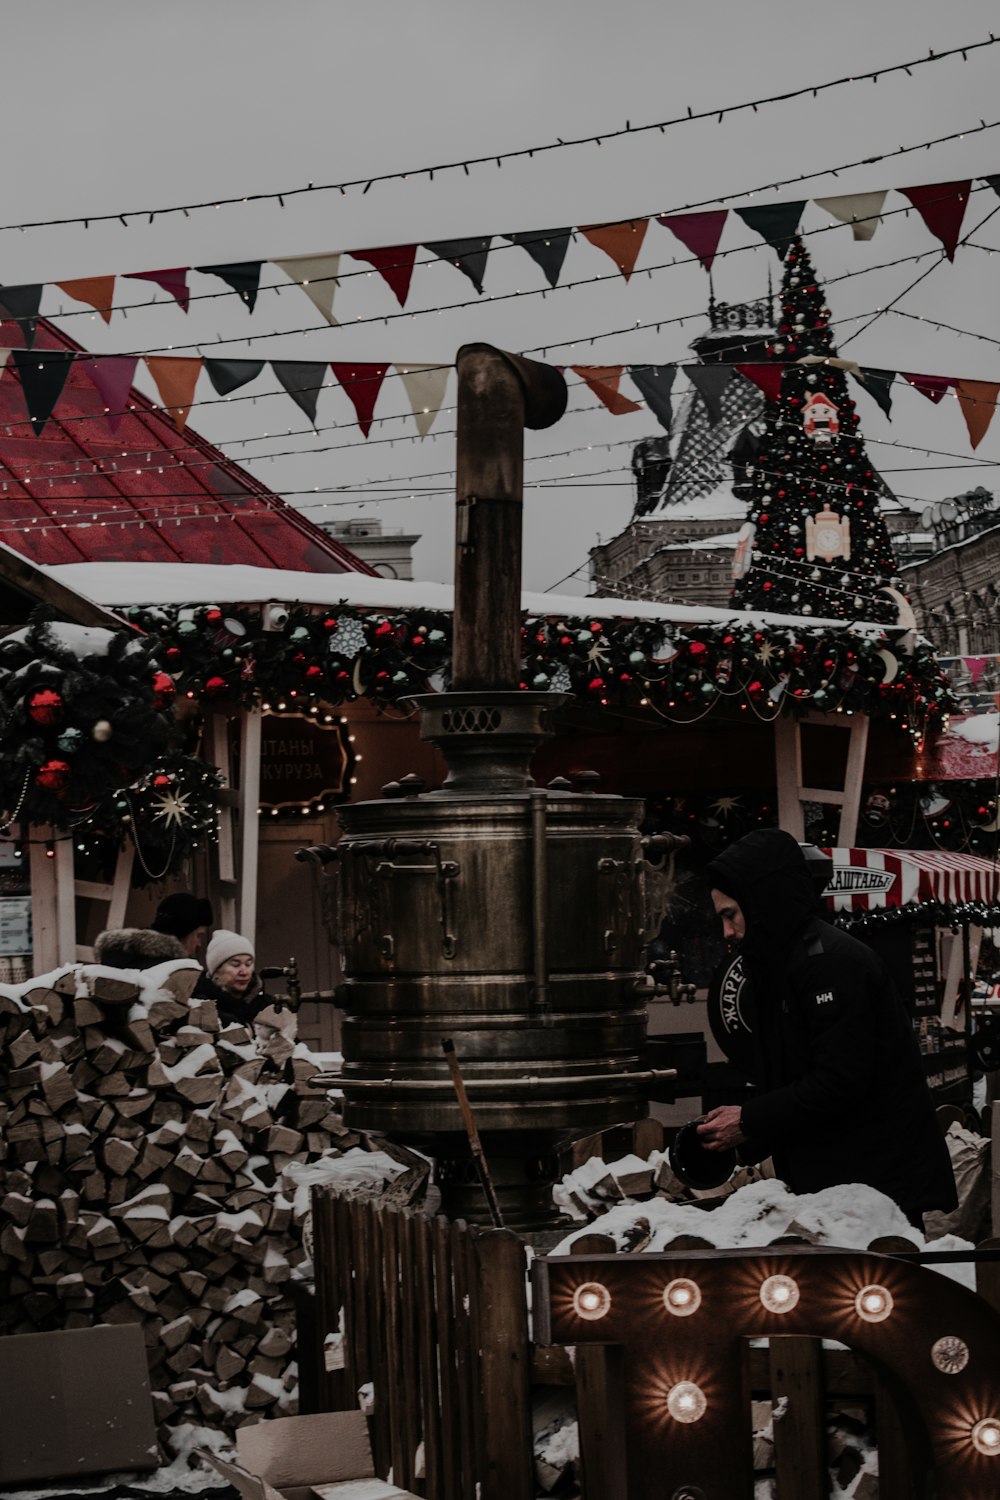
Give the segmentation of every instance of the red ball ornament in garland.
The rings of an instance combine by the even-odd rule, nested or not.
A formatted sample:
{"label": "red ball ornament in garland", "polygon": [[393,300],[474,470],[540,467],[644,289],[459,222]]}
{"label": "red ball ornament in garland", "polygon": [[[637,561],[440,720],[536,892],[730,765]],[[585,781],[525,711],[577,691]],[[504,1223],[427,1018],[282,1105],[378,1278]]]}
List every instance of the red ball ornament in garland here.
{"label": "red ball ornament in garland", "polygon": [[163,671],[158,671],[154,674],[153,681],[154,706],[159,712],[167,709],[174,698],[176,693],[176,686],[171,676]]}
{"label": "red ball ornament in garland", "polygon": [[223,617],[221,609],[217,607],[211,607],[206,610],[205,617],[207,622],[214,625],[220,623]]}
{"label": "red ball ornament in garland", "polygon": [[211,676],[206,681],[204,685],[203,692],[206,697],[217,697],[223,693],[226,689],[226,684],[225,679],[220,676]]}
{"label": "red ball ornament in garland", "polygon": [[339,622],[337,618],[330,616],[324,618],[322,624],[325,631],[331,634],[338,629]]}
{"label": "red ball ornament in garland", "polygon": [[180,661],[182,653],[179,647],[172,646],[167,648],[164,654],[167,661],[174,663]]}
{"label": "red ball ornament in garland", "polygon": [[688,649],[688,655],[695,657],[700,657],[706,653],[707,647],[704,642],[696,641],[689,642]]}
{"label": "red ball ornament in garland", "polygon": [[71,774],[71,767],[65,760],[51,759],[43,764],[36,773],[36,784],[44,790],[59,795],[65,791]]}
{"label": "red ball ornament in garland", "polygon": [[51,726],[60,722],[64,715],[65,707],[62,695],[52,689],[43,689],[30,694],[27,705],[28,713],[33,722],[42,726]]}
{"label": "red ball ornament in garland", "polygon": [[172,784],[172,778],[168,775],[164,773],[159,773],[153,777],[153,787],[159,790],[164,790]]}
{"label": "red ball ornament in garland", "polygon": [[305,677],[308,682],[315,684],[321,681],[324,676],[323,670],[320,666],[313,664],[308,667],[305,673]]}

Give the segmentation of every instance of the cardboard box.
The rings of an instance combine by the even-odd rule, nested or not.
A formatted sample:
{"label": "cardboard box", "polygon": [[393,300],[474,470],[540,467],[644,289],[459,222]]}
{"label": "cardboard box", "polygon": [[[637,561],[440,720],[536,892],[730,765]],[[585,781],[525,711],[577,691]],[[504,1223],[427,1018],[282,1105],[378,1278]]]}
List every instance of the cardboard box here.
{"label": "cardboard box", "polygon": [[159,1462],[142,1329],[132,1324],[0,1337],[0,1482],[7,1483],[156,1468]]}
{"label": "cardboard box", "polygon": [[411,1493],[376,1478],[365,1416],[358,1410],[264,1420],[236,1431],[237,1463],[230,1463],[200,1449],[200,1454],[237,1489],[243,1500],[331,1500],[418,1500]]}

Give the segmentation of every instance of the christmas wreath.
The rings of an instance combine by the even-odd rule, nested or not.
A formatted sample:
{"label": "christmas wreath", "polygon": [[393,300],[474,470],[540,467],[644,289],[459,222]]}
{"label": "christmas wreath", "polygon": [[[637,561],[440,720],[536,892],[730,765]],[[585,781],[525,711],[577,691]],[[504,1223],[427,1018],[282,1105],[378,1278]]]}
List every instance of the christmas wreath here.
{"label": "christmas wreath", "polygon": [[93,810],[105,795],[135,779],[153,760],[168,738],[168,718],[164,712],[174,691],[168,674],[158,673],[150,655],[154,644],[125,629],[117,631],[37,618],[0,641],[0,728],[4,749],[0,770],[0,810],[7,825],[24,820],[68,829]]}
{"label": "christmas wreath", "polygon": [[197,757],[175,751],[159,755],[151,769],[137,781],[106,797],[90,821],[88,832],[119,846],[130,837],[136,852],[131,883],[139,888],[175,874],[186,859],[214,835],[223,779],[220,772]]}

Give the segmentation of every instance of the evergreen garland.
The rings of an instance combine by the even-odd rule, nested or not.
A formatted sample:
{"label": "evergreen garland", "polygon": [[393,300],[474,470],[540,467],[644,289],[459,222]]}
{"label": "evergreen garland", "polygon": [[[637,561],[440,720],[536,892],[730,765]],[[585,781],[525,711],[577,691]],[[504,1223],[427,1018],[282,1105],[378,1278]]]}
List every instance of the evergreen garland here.
{"label": "evergreen garland", "polygon": [[136,778],[166,743],[169,726],[161,695],[155,688],[154,643],[127,630],[113,631],[38,618],[0,641],[0,729],[4,750],[0,765],[0,809],[7,824],[21,820],[67,828],[89,813],[106,794]]}
{"label": "evergreen garland", "polygon": [[[838,710],[890,715],[917,738],[952,706],[946,681],[927,642],[918,640],[911,651],[891,637],[802,625],[802,629],[757,625],[750,616],[684,629],[661,621],[586,615],[574,618],[528,618],[522,628],[522,690],[572,692],[578,699],[618,707],[647,707],[676,720],[690,720],[717,706],[743,707],[769,719],[781,711]],[[328,611],[294,607],[281,630],[264,631],[260,608],[205,605],[133,609],[130,618],[158,638],[158,655],[182,693],[206,707],[264,701],[277,708],[325,702],[334,705],[363,696],[388,704],[448,685],[452,616],[415,610],[390,616],[339,606]]]}
{"label": "evergreen garland", "polygon": [[[902,585],[879,504],[886,489],[868,459],[844,369],[818,363],[786,363],[777,400],[766,403],[766,428],[748,475],[752,481],[747,545],[749,568],[733,587],[732,602],[736,608],[891,623],[898,619],[897,602],[884,590]],[[782,313],[769,353],[782,361],[823,360],[836,355],[829,326],[830,313],[802,240],[795,236],[788,250],[781,293]]]}

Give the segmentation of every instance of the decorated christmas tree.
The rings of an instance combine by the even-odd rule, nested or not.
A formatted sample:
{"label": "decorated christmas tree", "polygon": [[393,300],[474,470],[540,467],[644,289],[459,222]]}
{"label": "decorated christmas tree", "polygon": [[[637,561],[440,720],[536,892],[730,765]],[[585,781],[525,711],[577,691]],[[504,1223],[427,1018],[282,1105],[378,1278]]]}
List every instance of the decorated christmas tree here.
{"label": "decorated christmas tree", "polygon": [[769,354],[784,364],[779,397],[767,405],[766,428],[753,465],[749,521],[743,530],[734,565],[733,605],[743,608],[835,619],[896,622],[898,614],[900,580],[879,503],[884,489],[867,455],[844,368],[820,362],[837,357],[829,325],[830,313],[803,242],[796,236],[789,247],[781,293],[781,316]]}

